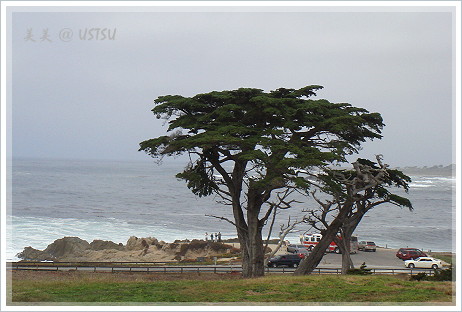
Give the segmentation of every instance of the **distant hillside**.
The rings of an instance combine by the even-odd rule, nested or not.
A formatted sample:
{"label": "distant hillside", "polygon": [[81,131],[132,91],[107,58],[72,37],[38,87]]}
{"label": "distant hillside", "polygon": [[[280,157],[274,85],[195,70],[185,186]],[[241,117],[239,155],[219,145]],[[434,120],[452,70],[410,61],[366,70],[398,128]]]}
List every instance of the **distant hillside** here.
{"label": "distant hillside", "polygon": [[454,164],[446,166],[439,165],[437,166],[427,167],[428,166],[420,167],[414,166],[410,167],[406,167],[396,168],[398,169],[409,175],[423,175],[444,176],[455,176],[455,173],[456,165]]}

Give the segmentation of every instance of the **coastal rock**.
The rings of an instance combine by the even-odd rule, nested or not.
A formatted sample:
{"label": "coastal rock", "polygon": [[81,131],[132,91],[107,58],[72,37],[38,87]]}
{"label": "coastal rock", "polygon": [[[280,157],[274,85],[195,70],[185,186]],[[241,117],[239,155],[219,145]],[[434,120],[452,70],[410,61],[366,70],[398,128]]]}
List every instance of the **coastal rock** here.
{"label": "coastal rock", "polygon": [[142,250],[146,247],[143,243],[143,239],[149,246],[153,245],[159,248],[162,248],[162,244],[155,238],[151,237],[143,238],[139,238],[135,236],[131,236],[128,240],[125,246],[127,250]]}
{"label": "coastal rock", "polygon": [[57,258],[64,256],[73,255],[77,255],[83,253],[84,250],[90,249],[90,245],[88,242],[77,237],[63,237],[65,238],[55,240],[52,244],[48,245],[48,247],[43,251]]}
{"label": "coastal rock", "polygon": [[25,247],[24,250],[16,255],[19,258],[24,260],[37,261],[51,261],[56,260],[56,257],[55,257],[44,251],[38,250],[33,248],[29,246],[30,247]]}
{"label": "coastal rock", "polygon": [[90,248],[93,250],[100,250],[113,249],[121,251],[125,250],[125,248],[123,244],[117,244],[111,241],[97,240],[93,240],[90,244]]}
{"label": "coastal rock", "polygon": [[170,243],[160,242],[155,238],[150,237],[144,238],[138,238],[133,236],[128,239],[126,246],[109,241],[95,240],[91,243],[76,237],[66,237],[56,240],[43,251],[38,250],[31,247],[26,247],[23,252],[19,253],[18,257],[25,260],[42,261],[97,262],[101,261],[105,262],[126,261],[161,262],[188,259],[195,259],[199,257],[211,257],[226,254],[238,254],[239,250],[230,245],[214,242],[208,242],[201,240],[193,240],[188,243]]}

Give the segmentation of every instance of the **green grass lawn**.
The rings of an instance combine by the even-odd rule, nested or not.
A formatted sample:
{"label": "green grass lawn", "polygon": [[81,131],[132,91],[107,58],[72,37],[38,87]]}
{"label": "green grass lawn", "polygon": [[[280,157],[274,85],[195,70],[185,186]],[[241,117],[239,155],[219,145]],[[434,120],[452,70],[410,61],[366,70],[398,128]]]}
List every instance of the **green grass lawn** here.
{"label": "green grass lawn", "polygon": [[155,274],[129,273],[122,274],[71,272],[13,272],[9,287],[12,294],[8,304],[47,303],[153,303],[233,303],[238,304],[255,303],[317,303],[321,302],[332,303],[350,302],[355,303],[379,302],[424,303],[454,304],[453,290],[454,282],[422,282],[408,281],[405,277],[383,276],[355,276],[321,275],[300,276],[286,275],[270,275],[256,279],[244,279],[228,274]]}

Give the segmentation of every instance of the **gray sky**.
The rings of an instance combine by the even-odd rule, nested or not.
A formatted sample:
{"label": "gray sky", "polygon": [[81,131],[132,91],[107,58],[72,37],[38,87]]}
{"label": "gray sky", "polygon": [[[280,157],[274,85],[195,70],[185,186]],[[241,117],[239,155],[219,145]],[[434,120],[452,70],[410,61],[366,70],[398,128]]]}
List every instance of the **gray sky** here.
{"label": "gray sky", "polygon": [[[254,87],[269,91],[280,87],[297,88],[312,84],[324,85],[318,96],[333,102],[345,102],[382,114],[386,125],[382,140],[366,144],[361,156],[370,157],[375,154],[383,154],[386,162],[394,166],[451,164],[453,150],[452,129],[453,125],[452,40],[452,14],[445,12],[197,12],[131,12],[100,13],[83,12],[79,13],[35,13],[17,12],[12,15],[12,129],[12,151],[14,157],[29,157],[133,160],[150,158],[137,150],[139,141],[165,134],[165,129],[150,111],[153,107],[153,100],[161,95],[178,94],[189,96],[214,90],[229,90],[241,87]],[[114,40],[81,40],[79,35],[87,29],[99,27],[116,31]],[[60,41],[59,34],[63,28],[72,29],[73,37],[68,42]],[[41,39],[46,29],[51,42]],[[35,42],[26,39],[29,33]]]}

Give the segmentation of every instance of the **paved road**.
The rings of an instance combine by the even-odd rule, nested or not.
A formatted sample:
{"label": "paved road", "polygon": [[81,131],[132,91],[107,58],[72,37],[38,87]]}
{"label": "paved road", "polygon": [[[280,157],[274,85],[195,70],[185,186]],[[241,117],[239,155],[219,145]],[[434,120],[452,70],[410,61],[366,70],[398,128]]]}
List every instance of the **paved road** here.
{"label": "paved road", "polygon": [[[366,263],[367,268],[404,268],[404,261],[403,261],[396,257],[396,250],[392,249],[378,248],[376,252],[371,252],[359,251],[355,254],[352,254],[351,257],[355,267],[360,267],[362,263]],[[319,266],[322,267],[329,267],[336,268],[341,267],[341,254],[328,253],[324,257],[321,262]]]}

